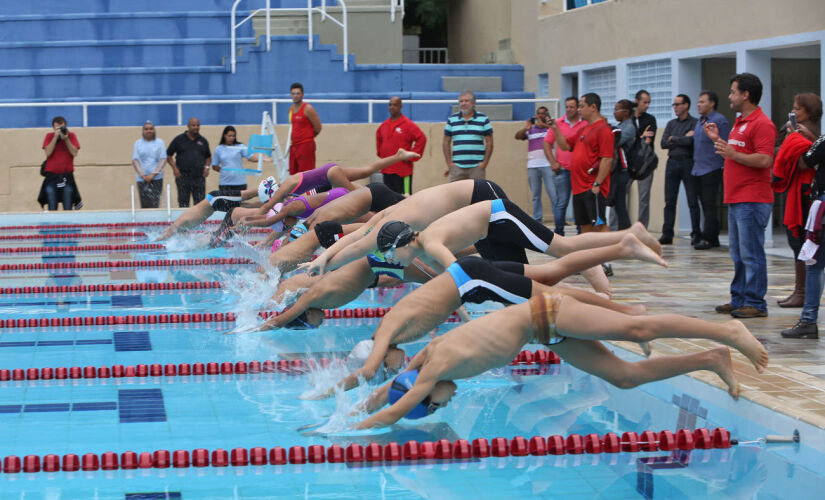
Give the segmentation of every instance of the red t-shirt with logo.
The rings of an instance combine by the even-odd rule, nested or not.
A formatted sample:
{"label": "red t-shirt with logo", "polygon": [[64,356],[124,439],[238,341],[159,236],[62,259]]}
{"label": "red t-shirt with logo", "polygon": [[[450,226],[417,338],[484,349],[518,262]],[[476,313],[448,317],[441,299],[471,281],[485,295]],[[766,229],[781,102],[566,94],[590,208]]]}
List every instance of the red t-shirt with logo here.
{"label": "red t-shirt with logo", "polygon": [[[731,159],[725,159],[724,166],[724,203],[728,204],[745,202],[760,203],[774,203],[774,196],[771,186],[771,168],[762,168],[746,166]],[[760,107],[758,107],[746,117],[738,116],[729,134],[728,142],[736,151],[746,154],[765,154],[773,156],[777,130],[773,122],[764,113]]]}
{"label": "red t-shirt with logo", "polygon": [[[402,114],[398,119],[393,121],[390,117],[380,125],[376,132],[376,145],[379,158],[385,158],[395,155],[399,148],[413,151],[422,155],[427,141],[425,136],[418,126]],[[381,173],[403,176],[412,175],[413,171],[412,161],[399,161],[383,169]]]}
{"label": "red t-shirt with logo", "polygon": [[[572,194],[579,194],[591,189],[597,177],[600,158],[612,158],[614,150],[614,138],[611,128],[605,119],[601,119],[581,129],[577,134],[567,138],[568,143],[573,152],[570,165]],[[601,194],[605,197],[609,195],[610,181],[609,174],[603,181],[600,187]],[[587,172],[592,168],[592,173]]]}
{"label": "red t-shirt with logo", "polygon": [[[63,139],[58,139],[52,154],[47,158],[45,171],[56,174],[65,174],[73,171],[73,157],[69,151]],[[79,149],[80,147],[76,136],[73,132],[69,131],[69,139],[74,146]],[[45,137],[42,148],[45,148],[52,140],[54,136],[54,132],[50,132]]]}

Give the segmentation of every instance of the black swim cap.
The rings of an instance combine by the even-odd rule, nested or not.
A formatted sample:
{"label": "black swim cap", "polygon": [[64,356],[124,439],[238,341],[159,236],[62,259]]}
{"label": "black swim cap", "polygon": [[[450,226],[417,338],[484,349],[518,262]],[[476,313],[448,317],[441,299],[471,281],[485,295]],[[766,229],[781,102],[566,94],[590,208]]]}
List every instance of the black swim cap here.
{"label": "black swim cap", "polygon": [[306,311],[305,311],[288,323],[283,326],[284,328],[295,329],[313,329],[318,327],[309,323],[308,315]]}
{"label": "black swim cap", "polygon": [[389,221],[380,229],[377,235],[377,247],[379,251],[383,253],[388,251],[393,247],[398,248],[407,245],[413,238],[414,232],[409,225],[401,221]]}
{"label": "black swim cap", "polygon": [[343,236],[343,227],[339,222],[331,221],[325,221],[317,224],[314,228],[317,237],[321,246],[328,249],[331,246],[339,239]]}

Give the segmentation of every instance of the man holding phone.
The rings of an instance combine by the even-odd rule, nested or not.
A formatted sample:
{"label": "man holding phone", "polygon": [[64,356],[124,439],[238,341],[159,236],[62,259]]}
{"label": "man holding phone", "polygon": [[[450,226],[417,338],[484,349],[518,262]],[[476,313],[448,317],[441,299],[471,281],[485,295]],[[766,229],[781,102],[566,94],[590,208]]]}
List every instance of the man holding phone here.
{"label": "man holding phone", "polygon": [[524,127],[518,130],[515,135],[515,139],[528,141],[527,165],[528,173],[528,181],[531,193],[533,210],[532,217],[540,223],[543,219],[543,212],[541,190],[542,181],[544,184],[545,190],[554,207],[557,199],[557,194],[552,177],[553,173],[550,162],[544,153],[542,145],[549,128],[548,108],[541,106],[536,111],[536,115],[526,121]]}

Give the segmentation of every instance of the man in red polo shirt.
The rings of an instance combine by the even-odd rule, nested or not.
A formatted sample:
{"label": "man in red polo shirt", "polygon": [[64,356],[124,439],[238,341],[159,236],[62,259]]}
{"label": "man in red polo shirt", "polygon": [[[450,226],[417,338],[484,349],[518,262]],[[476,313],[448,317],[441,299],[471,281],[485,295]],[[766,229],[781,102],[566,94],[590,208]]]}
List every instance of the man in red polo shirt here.
{"label": "man in red polo shirt", "polygon": [[[409,150],[422,155],[427,141],[426,137],[417,125],[401,113],[402,101],[400,97],[394,96],[389,101],[388,108],[390,117],[381,124],[376,132],[377,155],[381,158],[393,157],[399,149]],[[417,159],[410,161],[400,161],[382,169],[384,184],[397,193],[405,195],[411,194],[413,163]]]}
{"label": "man in red polo shirt", "polygon": [[[75,134],[68,130],[66,119],[61,116],[55,116],[52,122],[53,132],[48,133],[44,139],[42,148],[46,157],[45,167],[43,172],[45,179],[41,190],[44,194],[48,204],[49,210],[57,210],[58,204],[62,202],[64,210],[72,210],[75,198],[79,198],[76,194],[76,187],[73,175],[74,165],[73,160],[80,147],[79,143]],[[78,204],[79,209],[83,204]]]}
{"label": "man in red polo shirt", "polygon": [[555,134],[556,143],[562,151],[572,151],[570,165],[575,223],[581,227],[582,232],[601,231],[608,231],[605,214],[605,203],[610,187],[610,171],[612,167],[614,142],[612,131],[605,118],[600,112],[601,100],[596,93],[587,93],[582,96],[579,102],[581,117],[588,125],[569,138],[565,137],[553,119],[551,126]]}
{"label": "man in red polo shirt", "polygon": [[772,211],[774,196],[771,187],[771,170],[777,130],[775,126],[758,105],[762,95],[762,85],[758,76],[748,73],[741,73],[732,77],[729,98],[732,110],[740,114],[733,125],[727,141],[721,139],[716,124],[711,122],[705,123],[705,133],[714,143],[717,154],[725,158],[723,175],[724,203],[728,204],[729,251],[734,264],[734,276],[730,286],[731,299],[729,303],[716,307],[717,312],[740,318],[764,317],[768,316],[765,298],[767,290],[767,268],[764,247],[764,234]]}

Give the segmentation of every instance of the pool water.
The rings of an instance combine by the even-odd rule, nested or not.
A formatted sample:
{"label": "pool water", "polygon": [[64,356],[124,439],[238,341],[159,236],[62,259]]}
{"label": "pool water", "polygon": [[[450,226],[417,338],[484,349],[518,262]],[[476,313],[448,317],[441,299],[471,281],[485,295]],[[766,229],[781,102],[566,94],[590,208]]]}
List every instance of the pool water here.
{"label": "pool water", "polygon": [[[21,473],[0,473],[0,495],[4,498],[116,498],[121,499],[200,498],[679,498],[819,498],[825,479],[825,433],[747,401],[733,402],[724,391],[684,376],[625,392],[566,364],[504,367],[458,383],[458,393],[447,407],[426,418],[367,433],[347,432],[348,414],[371,389],[368,385],[328,400],[312,401],[299,398],[339,378],[346,368],[334,361],[330,366],[299,374],[281,373],[0,381],[0,457],[34,455],[169,450],[337,445],[486,438],[578,435],[726,427],[734,438],[747,442],[769,434],[801,433],[802,444],[770,445],[746,443],[727,449],[484,458],[388,462]],[[18,328],[0,328],[0,369],[59,367],[345,358],[354,344],[371,336],[379,318],[328,319],[319,330],[282,330],[242,335],[222,335],[235,326],[231,322]],[[0,288],[53,285],[219,281],[224,287],[204,290],[15,294],[0,294],[0,319],[234,312],[251,321],[273,286],[255,282],[254,266],[239,264],[198,268],[80,269],[0,271]],[[121,252],[0,253],[0,263],[125,261],[236,256],[235,248],[206,250],[190,248],[184,252],[165,250]],[[62,234],[66,239],[49,239],[48,244],[62,246],[147,243],[147,237],[119,239],[81,237],[108,231],[100,228],[84,227],[71,230],[0,230],[0,236]],[[413,287],[368,290],[347,308],[391,306]],[[45,240],[0,240],[0,248],[45,246]],[[426,339],[403,346],[410,357],[426,344]],[[472,307],[474,316],[499,306],[484,304]],[[636,355],[611,346],[617,355],[632,361]],[[176,241],[169,248],[185,248],[184,242]],[[455,326],[446,322],[438,334]],[[157,228],[138,228],[152,234]]]}

